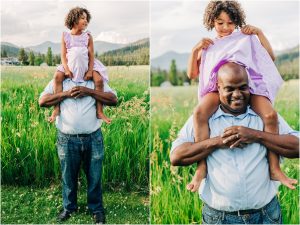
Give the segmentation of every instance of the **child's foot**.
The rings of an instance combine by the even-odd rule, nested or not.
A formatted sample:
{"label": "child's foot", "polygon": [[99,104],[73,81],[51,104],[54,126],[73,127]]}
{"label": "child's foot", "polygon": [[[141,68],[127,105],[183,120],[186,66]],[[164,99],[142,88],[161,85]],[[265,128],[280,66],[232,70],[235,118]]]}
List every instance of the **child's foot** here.
{"label": "child's foot", "polygon": [[97,112],[97,117],[98,119],[102,119],[105,123],[110,124],[112,120],[110,118],[106,117],[104,113],[102,112]]}
{"label": "child's foot", "polygon": [[52,115],[48,118],[48,122],[52,123],[55,122],[56,118],[59,114],[59,110],[54,109],[54,112],[53,110]]}
{"label": "child's foot", "polygon": [[271,171],[271,175],[270,175],[272,180],[276,180],[281,182],[282,184],[290,189],[294,190],[297,187],[293,186],[297,184],[297,180],[295,179],[290,178],[285,175],[281,170],[277,170],[275,171]]}
{"label": "child's foot", "polygon": [[202,180],[205,177],[203,176],[197,176],[197,175],[196,173],[193,177],[192,181],[188,184],[187,184],[186,188],[188,188],[186,189],[192,192],[194,192],[198,191],[199,188]]}

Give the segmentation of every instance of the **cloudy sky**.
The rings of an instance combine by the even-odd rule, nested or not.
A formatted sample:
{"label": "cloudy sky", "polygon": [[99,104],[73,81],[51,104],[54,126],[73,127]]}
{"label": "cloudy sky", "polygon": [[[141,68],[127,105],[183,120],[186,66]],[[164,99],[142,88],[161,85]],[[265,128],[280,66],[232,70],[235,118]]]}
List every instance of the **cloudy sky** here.
{"label": "cloudy sky", "polygon": [[[215,31],[206,31],[202,23],[203,13],[208,1],[185,1],[153,1],[150,3],[151,17],[151,58],[156,57],[167,51],[190,52],[193,46],[203,37],[215,38]],[[271,43],[274,50],[281,50],[296,46],[299,42],[299,0],[289,1],[259,1],[249,0],[245,1],[239,0],[246,14],[246,21],[247,23],[261,28]]]}
{"label": "cloudy sky", "polygon": [[23,47],[40,44],[45,41],[60,42],[62,32],[68,28],[64,28],[64,19],[69,10],[73,7],[78,6],[85,7],[90,11],[92,18],[88,27],[92,34],[95,40],[99,40],[117,43],[129,43],[149,36],[149,1],[99,1],[85,0],[69,1],[71,0],[33,1],[25,0],[21,1],[1,0],[1,41],[9,42]]}

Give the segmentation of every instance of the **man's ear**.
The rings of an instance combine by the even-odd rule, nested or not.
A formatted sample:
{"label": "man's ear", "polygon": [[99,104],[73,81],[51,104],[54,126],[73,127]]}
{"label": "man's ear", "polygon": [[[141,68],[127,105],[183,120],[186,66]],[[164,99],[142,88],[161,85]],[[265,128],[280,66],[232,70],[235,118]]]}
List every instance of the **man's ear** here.
{"label": "man's ear", "polygon": [[218,82],[216,83],[217,87],[218,92],[219,91],[220,87]]}

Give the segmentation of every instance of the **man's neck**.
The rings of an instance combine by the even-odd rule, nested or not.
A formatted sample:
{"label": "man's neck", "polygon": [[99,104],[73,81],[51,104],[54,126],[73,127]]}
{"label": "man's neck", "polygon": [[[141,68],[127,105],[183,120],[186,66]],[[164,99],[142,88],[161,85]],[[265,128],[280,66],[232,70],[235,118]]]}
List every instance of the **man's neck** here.
{"label": "man's neck", "polygon": [[247,107],[244,109],[239,111],[235,111],[231,109],[224,106],[225,105],[220,104],[220,107],[222,111],[226,113],[231,114],[236,117],[237,116],[241,115],[245,113],[246,113],[247,109]]}

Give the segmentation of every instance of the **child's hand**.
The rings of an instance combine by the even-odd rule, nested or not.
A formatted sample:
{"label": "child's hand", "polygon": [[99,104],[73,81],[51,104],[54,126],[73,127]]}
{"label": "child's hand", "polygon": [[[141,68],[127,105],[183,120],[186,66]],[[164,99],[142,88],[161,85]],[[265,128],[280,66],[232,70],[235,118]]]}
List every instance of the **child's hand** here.
{"label": "child's hand", "polygon": [[85,75],[84,78],[85,81],[90,80],[92,80],[93,77],[92,72],[93,71],[88,70]]}
{"label": "child's hand", "polygon": [[69,70],[68,69],[65,73],[65,76],[68,78],[72,79],[73,77],[73,73]]}
{"label": "child's hand", "polygon": [[203,49],[204,49],[204,50],[208,48],[211,44],[215,44],[214,43],[211,39],[207,38],[204,38],[194,46],[193,50],[201,51],[199,50]]}
{"label": "child's hand", "polygon": [[259,28],[249,25],[245,25],[245,26],[241,28],[242,33],[249,35],[254,34],[254,35],[258,35],[261,31]]}

